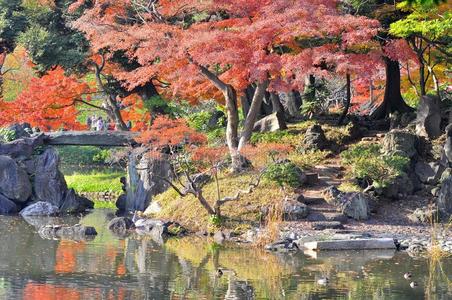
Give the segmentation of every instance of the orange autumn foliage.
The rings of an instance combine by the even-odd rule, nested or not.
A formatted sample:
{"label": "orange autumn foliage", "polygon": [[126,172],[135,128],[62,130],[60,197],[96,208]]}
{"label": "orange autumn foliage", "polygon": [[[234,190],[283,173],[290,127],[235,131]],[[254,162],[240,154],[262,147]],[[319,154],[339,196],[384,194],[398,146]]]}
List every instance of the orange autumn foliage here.
{"label": "orange autumn foliage", "polygon": [[192,159],[200,165],[204,167],[209,168],[224,160],[228,153],[228,149],[225,147],[216,147],[203,146],[195,148],[191,151],[192,155]]}
{"label": "orange autumn foliage", "polygon": [[83,96],[91,92],[90,87],[85,83],[81,82],[74,77],[65,76],[63,68],[58,68],[39,78],[33,78],[27,88],[18,97],[14,102],[8,102],[0,101],[0,125],[4,125],[19,122],[27,122],[44,130],[68,129],[77,130],[83,129],[86,127],[78,122],[76,104],[83,101]]}
{"label": "orange autumn foliage", "polygon": [[247,145],[242,149],[241,154],[251,161],[255,167],[263,167],[267,165],[269,161],[269,159],[276,160],[282,159],[286,158],[289,153],[294,150],[293,146],[279,143],[273,143],[267,142],[269,143],[262,143],[258,145]]}
{"label": "orange autumn foliage", "polygon": [[189,127],[187,123],[184,119],[173,119],[163,116],[157,116],[149,130],[143,132],[138,140],[140,142],[146,144],[150,144],[155,150],[167,146],[177,146],[185,144],[200,145],[207,142],[207,138],[202,134]]}
{"label": "orange autumn foliage", "polygon": [[121,112],[122,119],[132,122],[133,126],[131,131],[143,131],[148,129],[151,119],[151,115],[144,105],[143,99],[136,94],[131,95],[121,100],[121,104],[125,107]]}

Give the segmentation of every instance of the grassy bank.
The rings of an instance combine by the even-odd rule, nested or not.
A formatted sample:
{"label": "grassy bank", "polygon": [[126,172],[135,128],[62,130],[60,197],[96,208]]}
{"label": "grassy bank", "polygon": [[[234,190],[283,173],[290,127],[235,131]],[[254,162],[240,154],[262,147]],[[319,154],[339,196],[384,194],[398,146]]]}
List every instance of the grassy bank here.
{"label": "grassy bank", "polygon": [[74,173],[70,175],[65,175],[65,178],[69,187],[80,193],[99,192],[122,192],[122,185],[120,182],[121,177],[125,176],[125,172],[104,170],[102,171],[94,171],[96,170],[86,173]]}
{"label": "grassy bank", "polygon": [[[243,232],[247,229],[258,224],[262,218],[262,208],[278,206],[284,197],[296,192],[293,187],[287,187],[283,190],[275,181],[263,180],[258,188],[251,194],[244,194],[240,200],[227,203],[221,209],[225,220],[221,220],[221,226],[232,230],[238,233]],[[267,143],[277,143],[287,145],[291,145],[293,150],[287,156],[294,165],[306,171],[328,161],[330,157],[334,155],[332,151],[307,150],[303,142],[307,129],[316,122],[308,121],[303,123],[291,124],[288,130],[271,133],[254,134],[250,142],[258,146]],[[153,198],[160,203],[163,209],[156,217],[160,218],[177,220],[187,227],[193,230],[214,230],[217,221],[210,218],[205,210],[194,196],[190,195],[182,197],[173,190],[170,189],[164,193]],[[269,164],[268,157],[257,157],[253,159],[253,164],[256,168],[254,171],[233,175],[226,170],[222,171],[219,177],[220,197],[233,196],[240,190],[245,190],[257,175],[258,170]],[[330,143],[339,148],[351,139],[352,131],[350,126],[337,127],[326,124],[321,124]],[[218,197],[216,183],[212,180],[204,187],[203,194],[212,206]],[[283,178],[289,176],[288,170],[281,170]]]}

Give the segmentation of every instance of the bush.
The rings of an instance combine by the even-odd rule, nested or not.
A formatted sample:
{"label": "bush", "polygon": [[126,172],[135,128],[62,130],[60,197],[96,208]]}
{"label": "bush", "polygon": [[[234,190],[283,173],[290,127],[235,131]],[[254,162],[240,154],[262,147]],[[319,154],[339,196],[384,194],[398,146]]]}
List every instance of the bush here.
{"label": "bush", "polygon": [[288,131],[274,131],[276,132],[257,133],[253,133],[252,138],[251,136],[250,142],[251,144],[264,143],[280,143],[285,139],[289,138],[294,135],[292,134]]}
{"label": "bush", "polygon": [[67,165],[104,165],[111,156],[111,148],[107,149],[103,149],[98,147],[92,146],[58,146],[56,148],[60,156],[62,164]]}
{"label": "bush", "polygon": [[395,178],[403,174],[410,160],[404,156],[396,155],[382,155],[380,152],[381,146],[377,144],[358,144],[351,147],[347,150],[341,153],[341,157],[344,163],[345,164],[351,166],[351,171],[353,176],[358,179],[368,180],[368,182],[376,187],[384,187],[391,183]]}
{"label": "bush", "polygon": [[301,172],[300,168],[293,163],[289,161],[281,163],[273,163],[269,165],[265,172],[263,176],[264,179],[275,182],[282,187],[290,187],[294,188],[299,187],[300,183],[300,172]]}
{"label": "bush", "polygon": [[0,142],[10,142],[14,140],[15,138],[15,132],[6,128],[0,128]]}
{"label": "bush", "polygon": [[208,111],[200,111],[202,112],[198,112],[188,115],[187,120],[189,126],[194,129],[201,132],[205,132],[208,131],[208,124],[211,117],[211,113]]}
{"label": "bush", "polygon": [[168,115],[172,117],[176,117],[180,116],[183,112],[181,105],[178,105],[177,102],[169,101],[166,100],[160,96],[153,96],[145,101],[145,106],[148,111],[155,112],[155,113]]}
{"label": "bush", "polygon": [[103,164],[110,160],[112,154],[111,150],[107,149],[103,149],[101,150],[93,156],[93,162],[99,163]]}

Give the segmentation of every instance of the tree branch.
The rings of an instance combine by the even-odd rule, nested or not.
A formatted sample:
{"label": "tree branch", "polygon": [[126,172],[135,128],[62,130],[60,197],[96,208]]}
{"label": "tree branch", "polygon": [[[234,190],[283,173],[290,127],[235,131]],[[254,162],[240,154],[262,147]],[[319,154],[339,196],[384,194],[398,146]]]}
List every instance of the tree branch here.
{"label": "tree branch", "polygon": [[216,202],[216,207],[219,207],[225,204],[225,203],[239,200],[242,195],[246,194],[250,194],[255,191],[253,190],[258,187],[261,181],[262,177],[265,172],[265,168],[263,171],[261,171],[255,182],[251,182],[249,185],[248,189],[238,191],[235,196],[224,197]]}
{"label": "tree branch", "polygon": [[209,80],[219,89],[225,93],[227,91],[228,85],[223,82],[219,77],[205,67],[201,65],[194,61],[191,55],[187,52],[186,54],[189,62],[197,67],[200,71],[202,75],[203,75]]}

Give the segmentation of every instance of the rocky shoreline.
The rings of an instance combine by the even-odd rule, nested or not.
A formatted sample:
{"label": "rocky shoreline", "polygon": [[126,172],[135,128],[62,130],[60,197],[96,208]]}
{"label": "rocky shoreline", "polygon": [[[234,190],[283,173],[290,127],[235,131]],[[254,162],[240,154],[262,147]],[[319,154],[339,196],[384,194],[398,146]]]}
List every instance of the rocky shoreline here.
{"label": "rocky shoreline", "polygon": [[56,150],[46,145],[43,133],[32,133],[28,124],[12,126],[16,139],[8,143],[0,143],[0,214],[15,214],[19,212],[23,215],[42,215],[71,214],[83,212],[94,207],[93,202],[76,194],[74,190],[68,188],[64,176],[59,169],[60,159]]}

